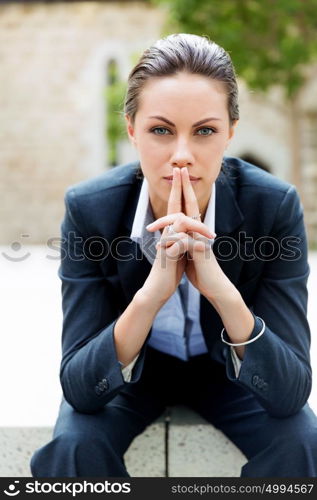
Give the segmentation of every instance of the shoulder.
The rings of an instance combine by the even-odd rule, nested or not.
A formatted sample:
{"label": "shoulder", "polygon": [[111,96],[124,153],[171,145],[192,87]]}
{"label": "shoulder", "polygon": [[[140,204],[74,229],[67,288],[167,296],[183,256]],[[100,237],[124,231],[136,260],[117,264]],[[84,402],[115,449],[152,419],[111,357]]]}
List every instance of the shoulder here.
{"label": "shoulder", "polygon": [[286,181],[281,179],[257,166],[235,157],[224,157],[224,174],[222,177],[230,184],[231,188],[234,192],[239,204],[251,206],[260,210],[267,209],[271,210],[278,209],[280,205],[290,201],[300,206],[301,204],[298,192],[294,185]]}
{"label": "shoulder", "polygon": [[294,186],[286,181],[283,180],[253,164],[236,157],[224,157],[224,170],[226,177],[232,185],[236,187],[236,189],[248,191],[252,190],[259,193],[264,192],[272,194],[270,195],[282,196],[290,189],[294,188]]}
{"label": "shoulder", "polygon": [[68,187],[65,193],[65,203],[68,208],[73,211],[80,210],[91,214],[106,210],[119,209],[121,205],[125,204],[129,195],[132,191],[140,186],[140,181],[137,177],[139,162],[137,161],[112,168],[99,175],[77,183]]}
{"label": "shoulder", "polygon": [[96,234],[103,233],[108,234],[111,228],[118,224],[121,219],[126,216],[128,210],[133,209],[137,195],[141,187],[141,179],[137,177],[139,162],[137,161],[112,168],[99,175],[72,185],[68,187],[65,193],[64,200],[67,213],[77,227],[87,234],[93,233]]}
{"label": "shoulder", "polygon": [[99,175],[77,183],[68,187],[65,194],[66,198],[73,196],[77,198],[98,196],[106,191],[117,190],[121,190],[132,185],[136,182],[136,175],[139,165],[139,161],[129,163],[112,168]]}
{"label": "shoulder", "polygon": [[253,227],[258,227],[259,230],[265,230],[268,234],[275,231],[277,226],[281,225],[286,226],[294,223],[303,217],[303,207],[297,190],[295,186],[287,181],[283,180],[264,170],[239,158],[231,157],[226,157],[224,163],[224,174],[222,177],[230,186],[233,191],[239,207],[245,218]]}

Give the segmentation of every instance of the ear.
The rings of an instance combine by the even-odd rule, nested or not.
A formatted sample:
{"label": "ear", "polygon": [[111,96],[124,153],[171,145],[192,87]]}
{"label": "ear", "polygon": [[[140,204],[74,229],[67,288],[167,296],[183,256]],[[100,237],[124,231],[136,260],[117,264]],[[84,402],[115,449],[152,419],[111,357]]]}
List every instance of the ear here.
{"label": "ear", "polygon": [[129,115],[127,114],[125,114],[126,125],[127,129],[127,133],[130,141],[131,141],[132,145],[136,146],[135,132],[134,127],[132,123],[132,121]]}
{"label": "ear", "polygon": [[237,125],[239,121],[240,120],[235,120],[231,126],[230,126],[229,130],[228,139],[226,144],[226,148],[228,147],[235,133],[235,130]]}

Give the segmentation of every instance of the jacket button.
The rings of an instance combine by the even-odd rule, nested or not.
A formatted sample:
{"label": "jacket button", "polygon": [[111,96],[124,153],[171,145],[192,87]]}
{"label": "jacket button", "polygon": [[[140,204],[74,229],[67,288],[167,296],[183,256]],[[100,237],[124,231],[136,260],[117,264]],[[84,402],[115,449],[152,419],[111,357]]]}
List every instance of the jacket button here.
{"label": "jacket button", "polygon": [[98,385],[99,385],[99,387],[103,390],[107,390],[109,385],[108,382],[109,381],[105,378],[101,380]]}
{"label": "jacket button", "polygon": [[108,389],[109,385],[108,380],[105,378],[104,378],[96,385],[94,389],[96,394],[99,396]]}
{"label": "jacket button", "polygon": [[100,389],[99,385],[96,385],[94,389],[97,396],[100,396],[101,395],[103,391]]}

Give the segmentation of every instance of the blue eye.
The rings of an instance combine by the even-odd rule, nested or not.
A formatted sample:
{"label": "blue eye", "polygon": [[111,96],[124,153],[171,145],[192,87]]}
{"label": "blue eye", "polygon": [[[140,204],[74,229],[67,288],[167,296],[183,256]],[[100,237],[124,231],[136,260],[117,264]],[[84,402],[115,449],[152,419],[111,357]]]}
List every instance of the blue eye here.
{"label": "blue eye", "polygon": [[200,129],[196,132],[198,133],[202,131],[207,131],[207,133],[204,133],[198,135],[208,136],[213,134],[214,132],[215,134],[215,130],[209,127],[204,127]]}
{"label": "blue eye", "polygon": [[151,132],[152,132],[156,135],[167,135],[164,133],[155,133],[158,131],[167,131],[168,133],[168,129],[164,127],[156,127],[152,129],[151,128]]}

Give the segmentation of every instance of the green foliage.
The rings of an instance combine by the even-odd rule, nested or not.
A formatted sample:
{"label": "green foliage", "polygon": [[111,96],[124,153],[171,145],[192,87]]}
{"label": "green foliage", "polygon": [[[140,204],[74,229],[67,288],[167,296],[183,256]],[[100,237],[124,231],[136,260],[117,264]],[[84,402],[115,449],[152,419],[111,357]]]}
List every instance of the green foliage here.
{"label": "green foliage", "polygon": [[124,125],[124,120],[122,114],[122,110],[124,102],[124,98],[126,89],[126,85],[122,82],[116,81],[106,87],[105,91],[107,115],[107,119],[106,121],[107,125],[106,134],[108,142],[108,163],[114,166],[117,162],[117,142],[124,137],[125,130]]}
{"label": "green foliage", "polygon": [[[118,142],[126,137],[126,132],[124,114],[124,104],[127,86],[125,82],[119,80],[116,65],[108,65],[108,82],[104,92],[106,112],[106,128],[105,132],[108,144],[108,164],[113,166],[117,164],[118,160],[117,155],[117,148]],[[133,53],[130,55],[131,67],[135,65],[140,55],[137,53]]]}
{"label": "green foliage", "polygon": [[185,32],[208,36],[212,40],[224,47],[231,56],[238,75],[244,79],[252,88],[267,90],[271,85],[280,84],[285,88],[287,97],[292,97],[299,89],[305,80],[305,66],[310,62],[317,59],[317,0],[162,0],[148,0],[156,6],[163,6],[167,11],[168,15],[163,35],[175,32]]}

